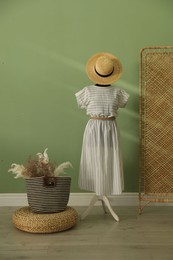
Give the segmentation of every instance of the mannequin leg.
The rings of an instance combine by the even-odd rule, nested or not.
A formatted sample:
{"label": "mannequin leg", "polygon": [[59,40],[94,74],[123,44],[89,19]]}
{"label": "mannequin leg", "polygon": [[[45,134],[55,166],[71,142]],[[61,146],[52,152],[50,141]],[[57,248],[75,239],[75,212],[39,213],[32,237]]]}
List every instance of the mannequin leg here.
{"label": "mannequin leg", "polygon": [[98,200],[101,200],[103,209],[106,215],[107,212],[106,209],[106,205],[114,219],[118,222],[119,221],[119,217],[117,215],[113,210],[107,197],[106,196],[102,196],[94,195],[93,198],[92,198],[88,208],[85,210],[83,214],[82,214],[80,219],[83,220],[89,213],[95,204]]}
{"label": "mannequin leg", "polygon": [[106,206],[104,200],[102,199],[100,199],[102,204],[103,209],[105,214],[107,214]]}
{"label": "mannequin leg", "polygon": [[93,207],[96,202],[98,201],[99,197],[100,196],[95,195],[94,196],[91,201],[89,206],[86,210],[81,216],[81,220],[83,220],[89,213]]}
{"label": "mannequin leg", "polygon": [[107,197],[105,196],[103,196],[102,199],[105,203],[109,210],[114,219],[118,222],[119,220],[119,218],[113,210]]}

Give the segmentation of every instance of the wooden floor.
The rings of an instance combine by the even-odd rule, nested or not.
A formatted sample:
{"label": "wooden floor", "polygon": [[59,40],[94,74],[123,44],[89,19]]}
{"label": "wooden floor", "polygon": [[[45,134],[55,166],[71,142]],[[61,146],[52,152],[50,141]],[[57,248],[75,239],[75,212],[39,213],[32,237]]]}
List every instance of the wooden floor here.
{"label": "wooden floor", "polygon": [[[0,260],[23,260],[27,259],[38,260],[50,260],[54,259],[65,260],[63,259],[72,260],[120,260],[124,259],[131,260],[148,260],[152,259],[162,260],[173,259],[173,207],[170,206],[146,207],[142,215],[138,216],[136,207],[118,207],[114,209],[120,218],[120,222],[115,221],[110,214],[105,215],[101,207],[95,206],[90,214],[85,220],[81,221],[72,229],[64,232],[51,234],[33,234],[24,232],[16,229],[11,222],[12,213],[18,208],[12,207],[0,207]],[[76,208],[79,214],[84,211],[85,207]]]}

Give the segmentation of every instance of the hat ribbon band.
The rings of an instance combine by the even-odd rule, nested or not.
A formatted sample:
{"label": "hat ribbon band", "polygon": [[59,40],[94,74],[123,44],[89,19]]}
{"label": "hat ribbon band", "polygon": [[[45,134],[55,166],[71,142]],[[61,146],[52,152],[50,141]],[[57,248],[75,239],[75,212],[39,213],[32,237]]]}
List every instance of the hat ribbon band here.
{"label": "hat ribbon band", "polygon": [[114,71],[114,66],[112,71],[110,71],[112,72],[106,75],[103,75],[97,72],[96,68],[94,66],[94,69],[97,75],[102,77],[106,77],[104,78],[111,76],[112,75]]}

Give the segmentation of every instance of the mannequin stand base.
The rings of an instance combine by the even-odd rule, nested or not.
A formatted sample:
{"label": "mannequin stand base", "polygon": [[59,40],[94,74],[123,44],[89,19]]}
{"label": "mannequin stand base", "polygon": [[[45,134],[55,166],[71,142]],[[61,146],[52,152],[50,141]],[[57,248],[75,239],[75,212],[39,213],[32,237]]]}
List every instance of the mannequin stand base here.
{"label": "mannequin stand base", "polygon": [[105,196],[101,196],[95,195],[91,200],[89,207],[84,212],[81,216],[81,220],[82,220],[87,216],[94,206],[95,204],[98,200],[101,201],[103,209],[105,214],[107,214],[106,207],[106,205],[109,211],[113,217],[117,222],[119,221],[119,217],[117,215],[113,210],[107,197]]}

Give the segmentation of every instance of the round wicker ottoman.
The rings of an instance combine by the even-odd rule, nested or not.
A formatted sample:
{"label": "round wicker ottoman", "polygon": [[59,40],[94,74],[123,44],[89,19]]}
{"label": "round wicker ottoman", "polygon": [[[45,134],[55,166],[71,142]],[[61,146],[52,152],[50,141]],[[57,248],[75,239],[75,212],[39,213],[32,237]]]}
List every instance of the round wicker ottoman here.
{"label": "round wicker ottoman", "polygon": [[51,233],[63,231],[71,228],[76,224],[78,219],[78,215],[75,209],[68,207],[63,212],[57,213],[43,214],[33,213],[30,208],[31,207],[22,207],[14,212],[12,216],[12,221],[15,226],[20,230],[32,233]]}

